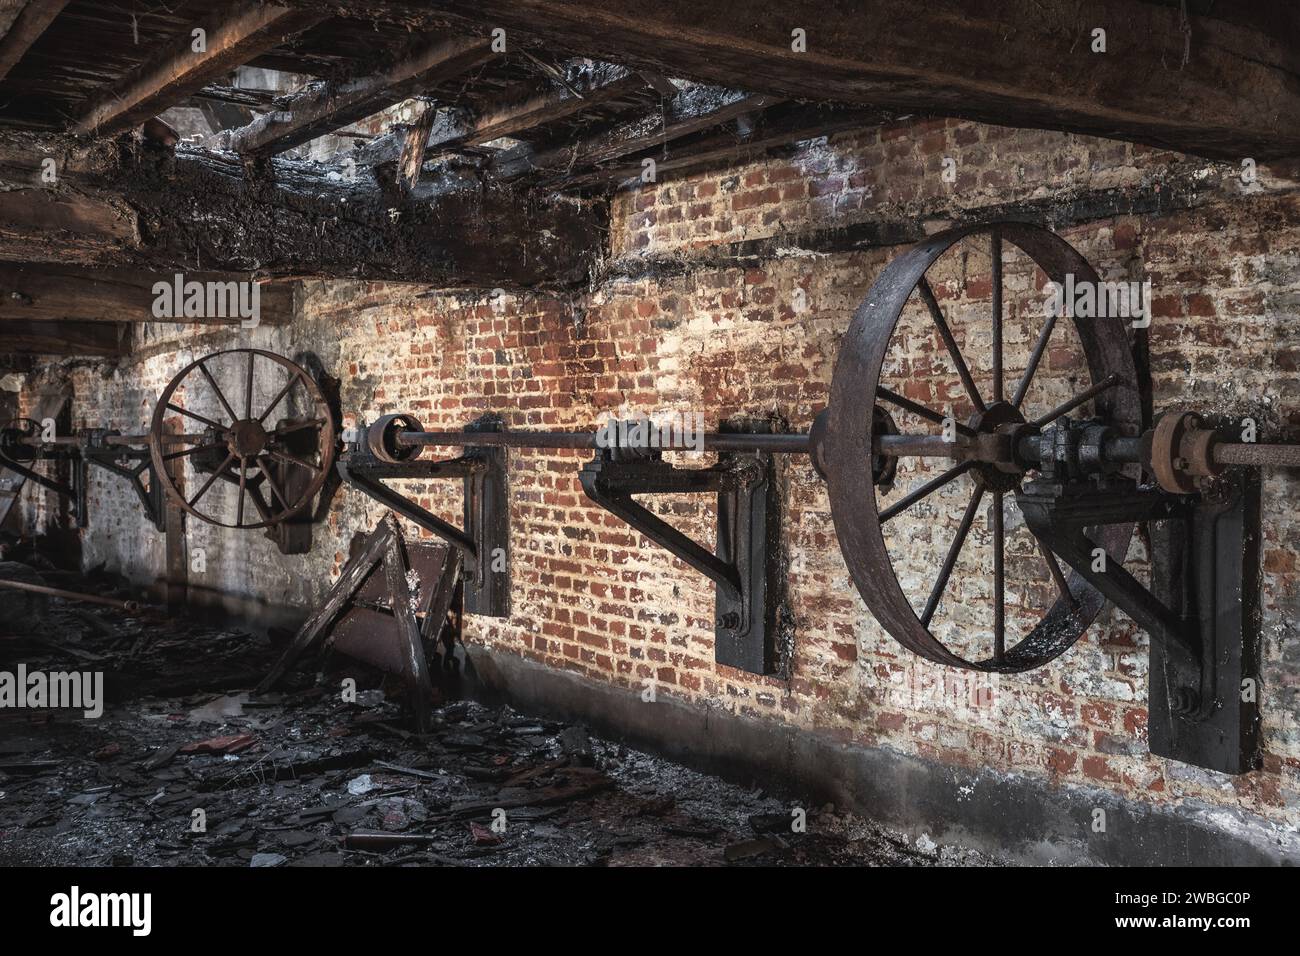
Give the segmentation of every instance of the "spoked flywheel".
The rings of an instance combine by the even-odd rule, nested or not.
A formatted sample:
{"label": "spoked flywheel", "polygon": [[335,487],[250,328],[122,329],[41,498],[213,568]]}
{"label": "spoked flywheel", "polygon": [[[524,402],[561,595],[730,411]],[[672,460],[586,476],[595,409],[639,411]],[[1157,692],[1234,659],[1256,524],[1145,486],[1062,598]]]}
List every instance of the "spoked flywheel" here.
{"label": "spoked flywheel", "polygon": [[[1124,325],[1119,317],[1075,317],[1067,324],[1037,296],[1044,279],[1069,289],[1099,282],[1097,274],[1077,251],[1045,228],[1010,222],[959,228],[935,235],[893,260],[874,284],[852,319],[834,373],[821,453],[837,535],[851,576],[872,614],[903,646],[936,663],[974,670],[1013,672],[1040,666],[1064,652],[1082,635],[1105,603],[1100,593],[1075,573],[1066,574],[1056,556],[1015,519],[1014,496],[1035,466],[1016,453],[1017,443],[1091,404],[1093,415],[1124,435],[1137,435],[1142,421],[1137,376]],[[1123,561],[1134,529],[1129,524],[1090,528],[1090,535],[1112,560]],[[938,295],[926,275],[943,259],[935,275],[961,274]],[[879,473],[881,457],[894,459],[892,487],[866,477]],[[887,536],[907,547],[907,557],[891,557]],[[991,559],[972,562],[969,551],[974,540]],[[964,317],[964,350],[950,320]],[[927,539],[938,545],[924,561],[916,557]],[[1009,322],[1003,292],[1018,306]],[[1008,616],[1008,584],[1015,597]]]}
{"label": "spoked flywheel", "polygon": [[[302,367],[281,356],[255,348],[222,351],[200,358],[180,371],[166,387],[154,411],[149,437],[152,462],[168,496],[188,513],[215,525],[248,529],[273,526],[308,507],[329,476],[336,450],[336,431],[332,412],[317,383]],[[174,416],[183,421],[184,435],[167,432],[166,420]]]}

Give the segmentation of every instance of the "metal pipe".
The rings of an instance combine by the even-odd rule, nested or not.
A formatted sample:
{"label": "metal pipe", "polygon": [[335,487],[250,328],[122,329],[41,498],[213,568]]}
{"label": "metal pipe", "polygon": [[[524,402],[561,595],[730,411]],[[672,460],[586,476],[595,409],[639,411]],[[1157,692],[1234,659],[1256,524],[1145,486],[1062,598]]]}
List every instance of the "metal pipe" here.
{"label": "metal pipe", "polygon": [[1300,445],[1283,444],[1235,443],[1223,443],[1213,447],[1213,458],[1215,463],[1225,465],[1239,465],[1269,467],[1300,467]]}
{"label": "metal pipe", "polygon": [[[22,436],[15,440],[17,444],[34,447],[55,446],[80,446],[84,440],[81,436],[60,436],[50,439],[43,439],[38,436]],[[147,446],[150,442],[150,435],[106,435],[101,438],[104,445],[125,446]],[[180,434],[163,434],[162,441],[172,443],[195,443],[205,440],[207,434],[182,433]]]}
{"label": "metal pipe", "polygon": [[57,597],[87,603],[97,604],[112,607],[134,613],[144,610],[142,605],[134,601],[127,601],[76,592],[39,585],[5,579],[0,579],[0,588],[6,588]]}
{"label": "metal pipe", "polygon": [[[487,446],[528,448],[575,449],[594,449],[602,446],[598,442],[598,433],[591,431],[559,432],[529,431],[474,432],[458,431],[431,432],[404,431],[397,434],[396,443],[401,446]],[[807,433],[784,434],[704,433],[699,436],[699,448],[713,451],[764,451],[776,453],[810,453],[810,439]],[[666,450],[696,450],[695,443],[678,443],[653,446]]]}

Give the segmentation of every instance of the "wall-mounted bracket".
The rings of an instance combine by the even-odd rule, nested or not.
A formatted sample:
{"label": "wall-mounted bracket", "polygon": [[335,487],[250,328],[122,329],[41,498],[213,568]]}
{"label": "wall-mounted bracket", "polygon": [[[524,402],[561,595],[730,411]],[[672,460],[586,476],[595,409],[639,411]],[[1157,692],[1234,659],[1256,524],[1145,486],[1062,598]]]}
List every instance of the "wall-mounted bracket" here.
{"label": "wall-mounted bracket", "polygon": [[[85,527],[88,522],[89,465],[94,465],[121,478],[129,483],[148,519],[158,531],[165,531],[166,519],[165,499],[161,484],[155,478],[149,449],[108,443],[105,439],[121,433],[106,429],[84,429],[76,434],[75,443],[46,446],[26,444],[22,441],[35,433],[30,429],[7,428],[0,430],[0,466],[68,500],[75,527]],[[69,481],[65,483],[43,474],[31,466],[40,461],[66,462],[69,467]]]}
{"label": "wall-mounted bracket", "polygon": [[[1063,482],[1041,479],[1029,482],[1016,498],[1030,531],[1080,575],[1142,627],[1150,637],[1148,729],[1151,753],[1227,773],[1243,773],[1255,768],[1258,757],[1258,686],[1245,687],[1244,680],[1257,680],[1259,536],[1258,478],[1238,473],[1221,479],[1212,494],[1176,495],[1119,477]],[[1152,529],[1152,587],[1148,589],[1123,567],[1124,554],[1099,557],[1090,530],[1104,525],[1149,522]]]}
{"label": "wall-mounted bracket", "polygon": [[[166,530],[166,500],[162,485],[155,477],[149,449],[106,444],[105,437],[119,433],[100,429],[91,429],[82,433],[81,460],[95,465],[128,482],[147,518],[160,533]],[[79,510],[85,514],[86,475],[84,469],[74,468],[73,474]]]}
{"label": "wall-mounted bracket", "polygon": [[[679,468],[663,461],[657,448],[603,448],[580,472],[581,483],[587,496],[715,582],[715,658],[719,663],[761,675],[776,671],[780,600],[779,562],[771,559],[779,546],[779,503],[772,459],[768,453],[721,453],[717,465],[696,469]],[[632,499],[635,494],[713,494],[717,496],[717,548],[712,552]]]}
{"label": "wall-mounted bracket", "polygon": [[[365,438],[370,430],[361,425],[356,430],[360,440],[349,442],[336,467],[341,480],[455,547],[463,555],[464,608],[467,613],[503,618],[509,616],[511,583],[509,552],[509,507],[506,447],[467,447],[464,456],[442,461],[402,460],[381,459]],[[424,480],[458,478],[464,482],[464,526],[463,531],[383,483],[387,480],[404,479]],[[503,431],[499,422],[489,420],[472,423],[465,431]]]}

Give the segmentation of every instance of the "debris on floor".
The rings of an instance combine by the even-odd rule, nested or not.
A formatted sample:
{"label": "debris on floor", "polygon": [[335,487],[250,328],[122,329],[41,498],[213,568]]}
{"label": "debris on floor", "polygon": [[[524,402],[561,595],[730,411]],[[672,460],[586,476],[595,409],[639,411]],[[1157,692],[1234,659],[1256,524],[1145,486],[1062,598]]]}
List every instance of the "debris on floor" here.
{"label": "debris on floor", "polygon": [[400,704],[375,687],[343,695],[335,683],[300,680],[298,686],[258,697],[248,693],[275,660],[277,650],[253,635],[181,621],[138,620],[115,610],[84,610],[53,599],[40,635],[0,636],[0,667],[24,662],[30,670],[103,670],[108,698],[102,717],[88,720],[76,711],[0,710],[0,865],[275,866],[478,865],[971,865],[992,862],[969,850],[925,848],[862,819],[745,789],[591,734],[582,727],[459,700],[437,708],[428,734],[411,733]]}

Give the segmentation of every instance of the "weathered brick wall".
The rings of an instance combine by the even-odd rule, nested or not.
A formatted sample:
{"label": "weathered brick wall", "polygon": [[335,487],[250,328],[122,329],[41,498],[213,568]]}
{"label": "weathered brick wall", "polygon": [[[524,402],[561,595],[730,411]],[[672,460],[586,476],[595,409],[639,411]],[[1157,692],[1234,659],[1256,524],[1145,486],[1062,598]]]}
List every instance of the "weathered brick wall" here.
{"label": "weathered brick wall", "polygon": [[[1248,187],[1231,168],[1101,140],[950,122],[925,122],[815,142],[785,157],[626,191],[615,200],[612,270],[598,289],[582,298],[524,296],[505,299],[503,308],[413,287],[342,282],[308,284],[301,314],[292,327],[233,333],[155,327],[135,358],[114,370],[74,369],[78,423],[140,428],[166,378],[192,357],[223,346],[256,345],[291,356],[310,351],[342,382],[342,405],[350,418],[410,410],[429,427],[456,428],[486,411],[500,412],[511,428],[587,428],[612,412],[701,411],[710,427],[731,416],[774,417],[803,430],[826,403],[839,339],[870,284],[899,248],[878,247],[821,252],[795,244],[763,262],[689,259],[729,242],[809,233],[873,220],[923,220],[933,230],[964,210],[1116,190],[1169,199],[1144,215],[1096,216],[1060,200],[1061,232],[1109,279],[1152,279],[1156,314],[1150,334],[1156,411],[1181,403],[1257,415],[1274,434],[1290,434],[1300,402],[1300,208],[1285,184],[1267,177]],[[469,619],[466,638],[491,649],[640,691],[647,680],[696,704],[789,723],[835,740],[1070,785],[1090,785],[1149,803],[1245,812],[1258,834],[1273,824],[1293,833],[1300,799],[1300,657],[1297,638],[1295,478],[1279,473],[1266,478],[1263,660],[1265,768],[1234,779],[1152,757],[1145,746],[1146,639],[1125,616],[1109,609],[1072,650],[1050,666],[1026,674],[973,680],[910,657],[884,633],[862,604],[839,554],[824,486],[804,458],[784,460],[782,536],[795,637],[780,676],[755,677],[712,663],[712,585],[585,499],[577,480],[581,453],[536,451],[511,453],[513,615],[509,620]],[[273,605],[308,606],[329,588],[353,532],[371,526],[381,509],[344,491],[309,555],[284,558],[262,537],[191,524],[191,540],[220,556],[194,584]],[[149,578],[161,568],[161,542],[110,478],[96,486],[85,554]],[[931,278],[981,381],[988,381],[987,251],[969,243],[939,264]],[[899,576],[919,607],[970,490],[958,485],[896,523],[890,544]],[[936,633],[974,654],[988,632],[988,510],[983,511],[936,622]],[[920,310],[908,310],[888,372],[909,396],[960,411],[959,386]],[[1018,374],[1042,317],[1041,283],[1021,261],[1007,268],[1008,370]],[[1011,520],[1009,605],[1012,636],[1031,628],[1048,583],[1024,531]],[[1044,409],[1084,381],[1070,332],[1061,331],[1030,398]],[[662,498],[655,506],[701,540],[712,540],[712,514],[695,501]],[[414,487],[422,504],[459,521],[459,486]],[[681,266],[638,271],[622,267],[642,256]],[[942,178],[944,157],[955,159],[956,182]],[[1147,556],[1137,538],[1130,558],[1139,570]],[[899,477],[906,488],[922,473],[911,469]]]}

